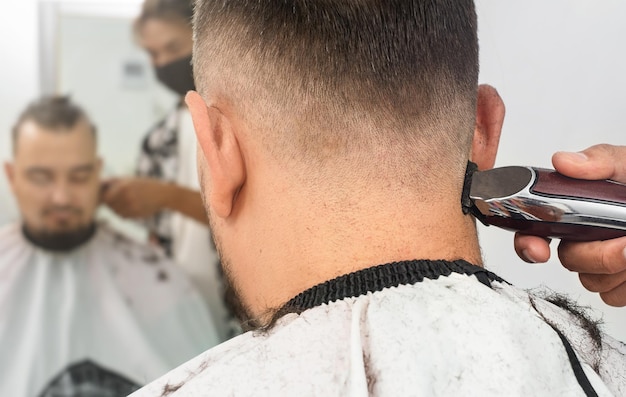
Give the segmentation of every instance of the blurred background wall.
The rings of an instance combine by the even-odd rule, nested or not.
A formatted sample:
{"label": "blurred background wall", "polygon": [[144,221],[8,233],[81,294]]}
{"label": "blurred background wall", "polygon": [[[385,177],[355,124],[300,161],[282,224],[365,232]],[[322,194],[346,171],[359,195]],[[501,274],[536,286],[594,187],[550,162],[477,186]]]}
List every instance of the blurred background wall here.
{"label": "blurred background wall", "polygon": [[[39,82],[37,4],[35,0],[23,0],[18,2],[7,2],[0,5],[4,9],[0,14],[0,51],[3,55],[0,64],[0,158],[3,162],[10,156],[10,129],[14,120],[27,102],[39,94]],[[3,173],[0,179],[0,225],[14,218],[16,210]]]}
{"label": "blurred background wall", "polygon": [[[551,154],[558,150],[579,150],[596,143],[626,144],[626,46],[623,42],[626,37],[626,2],[615,0],[596,2],[585,0],[527,0],[523,2],[496,0],[476,0],[479,17],[479,33],[481,48],[481,82],[489,83],[498,88],[508,108],[497,165],[533,165],[549,167]],[[71,95],[86,107],[99,128],[101,152],[107,163],[106,172],[109,177],[132,172],[140,138],[172,103],[172,97],[155,82],[147,58],[132,42],[131,19],[142,1],[134,0],[115,0],[51,1],[21,0],[2,3],[0,45],[0,160],[10,159],[9,130],[18,113],[28,101],[49,90]],[[610,308],[580,286],[576,275],[565,271],[555,259],[545,265],[529,265],[518,259],[512,249],[512,234],[492,228],[480,228],[487,267],[520,287],[535,288],[545,285],[558,292],[569,294],[585,305],[591,306],[596,316],[604,319],[606,331],[626,342],[626,308]],[[0,177],[0,224],[16,219],[16,210],[4,177]]]}

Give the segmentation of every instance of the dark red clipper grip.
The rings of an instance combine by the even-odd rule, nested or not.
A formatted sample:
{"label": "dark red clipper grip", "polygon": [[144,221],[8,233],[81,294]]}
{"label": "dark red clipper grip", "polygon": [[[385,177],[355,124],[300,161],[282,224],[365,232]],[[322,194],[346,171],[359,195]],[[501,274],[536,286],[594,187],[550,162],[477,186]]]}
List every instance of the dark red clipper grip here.
{"label": "dark red clipper grip", "polygon": [[511,230],[537,236],[579,241],[603,240],[626,236],[626,185],[607,180],[595,181],[573,179],[562,175],[553,170],[530,167],[503,167],[481,172],[475,172],[472,177],[469,196],[475,207],[475,212],[484,223]]}

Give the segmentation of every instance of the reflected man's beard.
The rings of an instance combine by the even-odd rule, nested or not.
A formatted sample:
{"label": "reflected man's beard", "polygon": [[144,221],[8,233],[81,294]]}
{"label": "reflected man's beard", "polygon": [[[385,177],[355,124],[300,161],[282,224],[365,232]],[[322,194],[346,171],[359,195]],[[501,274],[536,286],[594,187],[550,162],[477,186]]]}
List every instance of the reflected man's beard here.
{"label": "reflected man's beard", "polygon": [[38,230],[31,228],[24,224],[23,229],[24,236],[34,245],[49,251],[60,252],[66,252],[74,249],[90,240],[94,235],[96,228],[95,223],[93,222],[86,225],[80,225],[74,228],[60,231],[52,231],[44,229]]}

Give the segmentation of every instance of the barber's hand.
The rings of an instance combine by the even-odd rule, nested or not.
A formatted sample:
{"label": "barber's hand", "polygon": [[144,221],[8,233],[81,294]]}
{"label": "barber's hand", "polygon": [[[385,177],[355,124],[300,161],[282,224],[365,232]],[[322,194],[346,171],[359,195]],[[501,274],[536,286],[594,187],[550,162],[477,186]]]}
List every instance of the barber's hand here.
{"label": "barber's hand", "polygon": [[[581,282],[586,289],[599,293],[604,302],[612,306],[626,306],[626,237],[606,241],[582,242],[561,241],[558,249],[559,257],[564,267],[572,271],[578,272]],[[555,168],[559,173],[573,178],[594,180],[605,179],[626,183],[626,146],[598,145],[589,148],[579,153],[557,152],[551,160]],[[539,237],[524,235],[517,233],[515,237],[515,249],[520,258],[528,262],[546,262],[550,257],[549,240]]]}
{"label": "barber's hand", "polygon": [[113,179],[104,182],[102,192],[102,203],[108,206],[119,215],[126,218],[145,218],[153,215],[164,208],[164,200],[168,185],[156,179],[146,178],[125,178],[123,179]]}

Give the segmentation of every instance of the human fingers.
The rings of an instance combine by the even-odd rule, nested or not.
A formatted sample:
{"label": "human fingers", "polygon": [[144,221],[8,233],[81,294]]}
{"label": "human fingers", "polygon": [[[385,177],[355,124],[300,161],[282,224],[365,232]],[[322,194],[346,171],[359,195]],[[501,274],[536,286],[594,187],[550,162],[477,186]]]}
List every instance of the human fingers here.
{"label": "human fingers", "polygon": [[547,262],[550,257],[550,239],[535,236],[527,235],[520,233],[516,233],[514,239],[514,245],[517,255],[526,262],[531,263],[540,263]]}
{"label": "human fingers", "polygon": [[598,292],[602,300],[609,305],[619,307],[626,306],[626,271],[623,271],[616,274],[608,275],[586,274],[580,274],[579,277],[581,282],[586,289],[593,292]]}
{"label": "human fingers", "polygon": [[626,306],[626,283],[622,283],[622,284],[615,288],[609,291],[605,292],[599,294],[602,300],[607,304],[611,306],[622,307]]}
{"label": "human fingers", "polygon": [[626,270],[613,274],[599,274],[583,273],[579,274],[580,281],[587,290],[594,292],[603,293],[611,291],[626,283]]}
{"label": "human fingers", "polygon": [[571,271],[586,274],[604,274],[613,275],[626,270],[626,237],[603,241],[583,242],[562,241],[559,245],[558,250],[559,258],[564,267]]}
{"label": "human fingers", "polygon": [[99,194],[100,200],[103,204],[105,201],[105,196],[110,187],[115,185],[117,181],[117,179],[110,178],[112,179],[105,179],[101,181],[100,186],[100,190]]}
{"label": "human fingers", "polygon": [[605,179],[611,179],[620,182],[626,183],[626,146],[619,146],[604,144],[590,147],[580,152],[558,152],[553,155],[552,160],[554,166],[557,171],[562,174],[573,178],[594,180]]}
{"label": "human fingers", "polygon": [[124,179],[117,179],[113,180],[104,181],[101,185],[101,196],[102,202],[108,205],[115,202],[119,200],[122,193],[125,189],[126,184]]}
{"label": "human fingers", "polygon": [[137,210],[136,200],[133,198],[132,180],[118,180],[108,185],[102,196],[102,202],[105,204],[120,216],[127,218],[131,218],[136,216]]}
{"label": "human fingers", "polygon": [[107,185],[107,186],[115,183],[121,180],[120,178],[116,177],[113,177],[109,178],[105,178],[101,179],[101,185]]}

